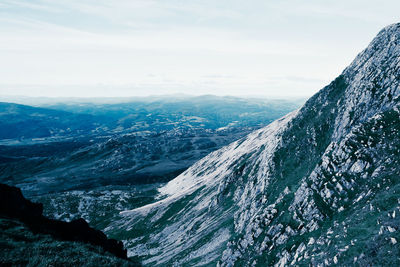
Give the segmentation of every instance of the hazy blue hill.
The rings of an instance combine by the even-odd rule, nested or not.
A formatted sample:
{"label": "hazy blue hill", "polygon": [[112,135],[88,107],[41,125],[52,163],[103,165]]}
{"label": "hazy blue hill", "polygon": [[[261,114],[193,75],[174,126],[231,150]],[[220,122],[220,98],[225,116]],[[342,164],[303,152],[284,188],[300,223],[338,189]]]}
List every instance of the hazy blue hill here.
{"label": "hazy blue hill", "polygon": [[215,129],[226,126],[230,123],[235,123],[236,126],[260,126],[269,123],[275,119],[284,115],[298,107],[304,102],[304,99],[284,100],[286,99],[253,99],[233,97],[222,97],[209,95],[194,97],[153,97],[143,98],[126,103],[110,104],[81,103],[79,104],[54,104],[46,106],[51,108],[76,113],[100,116],[114,122],[116,127],[120,126],[124,129],[163,130],[167,130],[179,127],[189,127]]}
{"label": "hazy blue hill", "polygon": [[61,136],[81,134],[89,132],[97,127],[97,123],[93,115],[81,114],[74,114],[69,112],[56,110],[9,103],[0,102],[0,139],[41,138],[55,136]]}
{"label": "hazy blue hill", "polygon": [[63,103],[42,105],[42,107],[36,107],[11,103],[0,103],[0,139],[23,139],[57,137],[67,137],[79,135],[114,133],[128,133],[142,131],[158,132],[180,128],[187,129],[210,129],[214,130],[223,127],[261,127],[297,108],[303,103],[303,99],[291,100],[280,100],[250,99],[231,97],[220,97],[207,95],[207,96],[177,98],[167,97],[148,97],[125,103],[109,104],[83,103]]}

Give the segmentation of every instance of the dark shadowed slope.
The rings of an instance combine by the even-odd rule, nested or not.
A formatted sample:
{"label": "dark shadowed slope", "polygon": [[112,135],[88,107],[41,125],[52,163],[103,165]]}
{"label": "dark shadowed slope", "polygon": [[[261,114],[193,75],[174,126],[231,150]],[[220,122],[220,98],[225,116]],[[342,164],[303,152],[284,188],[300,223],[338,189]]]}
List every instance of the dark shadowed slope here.
{"label": "dark shadowed slope", "polygon": [[[66,222],[49,219],[42,215],[43,207],[41,203],[34,203],[24,198],[20,189],[3,184],[0,184],[0,226],[2,230],[1,236],[0,265],[11,265],[18,264],[22,265],[31,264],[31,265],[40,264],[40,257],[45,262],[52,265],[66,264],[70,265],[74,262],[80,265],[93,265],[102,263],[107,264],[133,266],[140,266],[140,264],[135,262],[126,260],[127,258],[126,251],[123,246],[122,242],[112,239],[108,239],[106,235],[100,231],[92,228],[82,219]],[[112,255],[125,260],[113,259]],[[60,253],[64,254],[62,258],[56,254]],[[82,259],[79,255],[86,257]]]}

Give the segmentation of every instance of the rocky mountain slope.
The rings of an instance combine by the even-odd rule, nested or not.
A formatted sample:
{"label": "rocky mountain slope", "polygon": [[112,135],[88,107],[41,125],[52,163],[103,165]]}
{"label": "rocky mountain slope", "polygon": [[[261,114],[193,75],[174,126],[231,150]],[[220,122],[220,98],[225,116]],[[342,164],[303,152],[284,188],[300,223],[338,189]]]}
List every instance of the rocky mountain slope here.
{"label": "rocky mountain slope", "polygon": [[310,99],[302,108],[230,145],[210,154],[160,189],[159,201],[130,211],[122,212],[120,220],[113,223],[105,230],[123,238],[128,249],[128,254],[140,256],[147,265],[178,265],[258,266],[273,265],[282,266],[290,264],[305,265],[384,265],[400,263],[400,223],[400,60],[400,24],[393,24],[383,29],[365,50],[331,83]]}

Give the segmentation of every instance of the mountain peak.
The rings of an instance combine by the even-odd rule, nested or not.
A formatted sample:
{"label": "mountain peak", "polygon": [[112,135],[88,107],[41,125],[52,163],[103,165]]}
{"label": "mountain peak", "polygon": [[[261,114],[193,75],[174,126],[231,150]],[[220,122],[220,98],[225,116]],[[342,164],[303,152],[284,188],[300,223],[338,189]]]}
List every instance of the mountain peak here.
{"label": "mountain peak", "polygon": [[338,104],[338,110],[339,114],[334,138],[339,138],[345,129],[353,124],[364,120],[370,117],[377,112],[382,111],[391,107],[397,103],[397,98],[400,93],[399,79],[400,73],[400,23],[396,23],[388,26],[381,30],[364,51],[360,53],[350,65],[343,71],[342,76],[347,89],[343,91],[343,97]]}
{"label": "mountain peak", "polygon": [[383,28],[371,42],[365,50],[360,53],[350,65],[351,66],[347,67],[343,73],[345,75],[350,75],[359,74],[363,75],[367,72],[371,72],[377,69],[377,67],[384,67],[384,69],[378,71],[383,72],[388,67],[396,67],[397,64],[393,65],[392,63],[398,63],[400,59],[399,60],[400,46],[399,48],[400,40],[400,23],[396,23]]}

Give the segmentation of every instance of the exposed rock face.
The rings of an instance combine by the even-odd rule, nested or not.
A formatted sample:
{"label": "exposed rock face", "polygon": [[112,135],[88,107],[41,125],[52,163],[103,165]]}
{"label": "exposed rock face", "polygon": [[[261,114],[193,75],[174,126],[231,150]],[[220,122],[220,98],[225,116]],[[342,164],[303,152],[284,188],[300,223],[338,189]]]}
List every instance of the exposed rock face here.
{"label": "exposed rock face", "polygon": [[7,184],[0,184],[0,214],[15,218],[24,219],[32,219],[32,220],[41,218],[43,212],[43,208],[42,204],[38,203],[34,203],[24,198],[20,189],[16,187],[5,185]]}
{"label": "exposed rock face", "polygon": [[400,96],[400,24],[394,24],[383,29],[371,43],[340,76],[314,96],[300,109],[262,129],[209,155],[159,190],[165,196],[158,202],[130,211],[124,212],[120,221],[113,224],[108,229],[128,236],[127,245],[129,254],[142,256],[145,264],[198,265],[216,263],[221,266],[310,265],[352,264],[373,265],[400,264],[400,252],[397,244],[400,240]]}
{"label": "exposed rock face", "polygon": [[0,216],[4,217],[15,218],[23,222],[34,232],[53,235],[52,236],[61,240],[78,241],[93,244],[91,245],[101,246],[104,250],[109,252],[120,258],[127,259],[127,252],[124,248],[122,242],[112,239],[108,239],[106,235],[100,231],[90,227],[85,220],[79,219],[69,222],[48,219],[42,215],[43,209],[42,204],[38,203],[34,203],[24,198],[19,188],[14,187],[3,184],[0,184]]}

